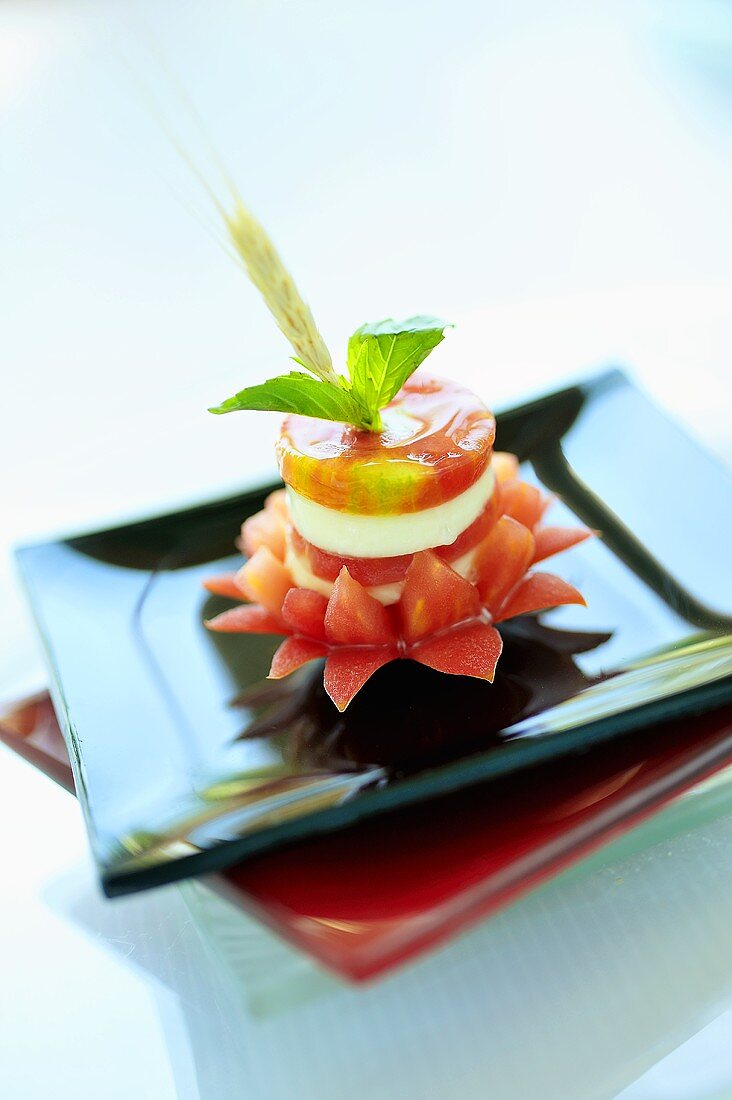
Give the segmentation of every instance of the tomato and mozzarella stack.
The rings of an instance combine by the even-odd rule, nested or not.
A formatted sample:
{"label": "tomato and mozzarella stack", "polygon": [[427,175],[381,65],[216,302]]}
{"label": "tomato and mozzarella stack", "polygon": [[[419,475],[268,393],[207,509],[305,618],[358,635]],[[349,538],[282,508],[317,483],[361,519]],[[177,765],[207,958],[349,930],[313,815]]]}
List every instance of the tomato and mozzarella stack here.
{"label": "tomato and mozzarella stack", "polygon": [[413,377],[405,385],[397,401],[384,412],[384,431],[378,434],[294,415],[285,421],[277,448],[282,476],[286,484],[290,523],[285,560],[297,584],[329,595],[342,567],[384,605],[398,602],[413,554],[431,549],[463,575],[469,575],[475,547],[497,518],[496,478],[491,462],[495,419],[471,393],[447,382]]}
{"label": "tomato and mozzarella stack", "polygon": [[577,589],[551,574],[530,571],[533,564],[587,538],[589,531],[545,526],[540,523],[549,500],[538,489],[520,480],[515,456],[494,452],[495,420],[475,395],[451,382],[424,375],[410,378],[383,414],[383,432],[368,432],[345,424],[292,414],[285,419],[276,449],[285,488],[270,495],[263,511],[244,522],[239,547],[249,558],[238,573],[208,581],[209,591],[251,603],[225,611],[207,624],[213,631],[279,633],[288,636],[274,655],[270,676],[280,678],[313,659],[325,658],[325,687],[337,707],[343,710],[374,671],[392,659],[409,658],[446,673],[475,676],[492,681],[503,642],[494,624],[510,617],[563,604],[585,602]]}

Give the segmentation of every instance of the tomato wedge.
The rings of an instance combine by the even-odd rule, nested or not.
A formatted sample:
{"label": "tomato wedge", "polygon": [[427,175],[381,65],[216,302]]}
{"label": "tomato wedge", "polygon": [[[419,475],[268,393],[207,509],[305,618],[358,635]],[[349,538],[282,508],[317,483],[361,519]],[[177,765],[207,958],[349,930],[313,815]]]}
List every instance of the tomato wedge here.
{"label": "tomato wedge", "polygon": [[281,634],[284,628],[282,620],[277,616],[273,615],[265,608],[256,604],[245,604],[225,611],[214,618],[205,622],[207,628],[216,632],[229,633]]}
{"label": "tomato wedge", "polygon": [[326,640],[325,619],[328,603],[327,597],[310,589],[300,588],[291,588],[287,593],[282,608],[282,617],[286,625],[295,633],[322,641]]}
{"label": "tomato wedge", "polygon": [[279,647],[273,657],[268,678],[273,679],[280,679],[295,671],[303,665],[311,661],[325,656],[329,650],[325,644],[312,639],[299,637],[287,637]]}
{"label": "tomato wedge", "polygon": [[351,577],[345,567],[338,576],[329,600],[325,616],[326,636],[331,643],[348,646],[395,644],[397,640],[393,619],[388,609],[366,591],[364,587]]}
{"label": "tomato wedge", "polygon": [[286,546],[285,532],[288,513],[285,490],[277,490],[268,496],[263,510],[248,518],[241,527],[240,548],[250,557],[262,546],[266,546],[280,561],[284,561]]}
{"label": "tomato wedge", "polygon": [[261,545],[236,575],[236,581],[246,596],[252,601],[260,604],[274,614],[279,615],[286,595],[293,585],[289,571],[267,546]]}
{"label": "tomato wedge", "polygon": [[482,622],[468,623],[417,644],[408,651],[408,656],[417,661],[441,672],[454,675],[464,675],[493,681],[496,667],[502,651],[502,638],[496,629]]}
{"label": "tomato wedge", "polygon": [[368,647],[346,647],[331,650],[326,660],[324,675],[324,684],[326,691],[339,711],[343,712],[358,692],[375,672],[384,665],[397,658],[399,652],[393,647],[388,646]]}
{"label": "tomato wedge", "polygon": [[481,602],[477,589],[432,552],[424,551],[415,555],[406,575],[405,584],[399,604],[403,637],[407,643],[411,643],[455,624],[477,616],[481,610]]}
{"label": "tomato wedge", "polygon": [[493,614],[511,590],[525,573],[532,560],[535,542],[532,532],[513,518],[504,515],[495,525],[486,538],[477,548],[474,565],[478,579],[477,585],[482,600]]}
{"label": "tomato wedge", "polygon": [[497,480],[500,484],[517,478],[519,474],[519,463],[517,457],[513,454],[509,452],[494,451],[492,458],[492,467]]}
{"label": "tomato wedge", "polygon": [[502,486],[503,507],[504,513],[510,516],[531,530],[538,524],[549,502],[537,487],[517,479],[505,482]]}
{"label": "tomato wedge", "polygon": [[536,529],[534,533],[535,537],[535,548],[533,561],[538,562],[555,555],[584,541],[591,536],[592,532],[586,529],[552,526],[544,526]]}
{"label": "tomato wedge", "polygon": [[242,600],[245,598],[243,591],[237,583],[235,574],[231,573],[208,578],[203,582],[204,588],[212,594],[217,595],[231,599]]}
{"label": "tomato wedge", "polygon": [[501,621],[521,615],[540,611],[567,604],[577,604],[586,605],[585,599],[577,589],[562,579],[551,574],[538,572],[525,576],[510,595],[496,616],[496,621]]}

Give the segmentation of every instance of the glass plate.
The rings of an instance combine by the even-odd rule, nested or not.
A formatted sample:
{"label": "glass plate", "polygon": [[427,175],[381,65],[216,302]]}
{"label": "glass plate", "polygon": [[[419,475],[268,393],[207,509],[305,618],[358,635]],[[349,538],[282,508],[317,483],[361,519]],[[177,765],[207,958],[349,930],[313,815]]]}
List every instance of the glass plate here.
{"label": "glass plate", "polygon": [[382,668],[342,716],[326,698],[317,665],[276,684],[264,679],[277,638],[210,634],[202,622],[227,604],[204,593],[200,581],[236,563],[230,551],[242,520],[260,507],[269,488],[114,529],[20,549],[17,556],[48,656],[53,691],[105,892],[121,893],[224,867],[279,845],[578,752],[601,741],[732,701],[732,601],[728,564],[732,509],[731,477],[619,373],[614,371],[498,415],[498,447],[518,453],[527,474],[558,495],[552,522],[571,522],[573,514],[602,533],[551,566],[582,590],[590,604],[504,625],[505,649],[494,685],[440,674],[407,661]]}
{"label": "glass plate", "polygon": [[[228,973],[245,974],[248,987],[296,981],[301,968],[284,950],[262,952],[261,936],[252,943],[251,926],[241,912],[251,914],[331,970],[353,981],[369,980],[425,952],[556,875],[686,792],[654,827],[633,831],[625,841],[625,854],[688,831],[729,811],[732,802],[732,706],[702,716],[663,723],[636,735],[608,740],[575,757],[569,769],[562,757],[494,779],[486,798],[486,786],[472,786],[441,799],[438,814],[433,803],[416,804],[266,853],[188,886],[185,896],[204,936],[222,958]],[[0,740],[73,793],[73,779],[64,742],[48,695],[43,695],[0,717]]]}

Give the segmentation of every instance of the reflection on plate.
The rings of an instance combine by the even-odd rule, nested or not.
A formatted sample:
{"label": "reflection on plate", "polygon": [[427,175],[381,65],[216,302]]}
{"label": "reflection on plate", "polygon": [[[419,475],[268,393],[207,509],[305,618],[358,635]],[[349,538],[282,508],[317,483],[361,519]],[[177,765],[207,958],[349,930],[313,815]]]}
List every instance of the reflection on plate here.
{"label": "reflection on plate", "polygon": [[[683,830],[729,810],[732,769],[732,707],[702,717],[663,724],[631,738],[615,738],[573,758],[571,768],[563,758],[510,774],[487,785],[470,787],[434,802],[408,807],[263,855],[208,879],[206,883],[239,909],[235,914],[204,886],[190,886],[187,896],[193,911],[229,961],[246,957],[250,925],[241,918],[241,909],[251,913],[331,969],[353,980],[371,978],[441,942],[480,918],[494,912],[694,786],[696,798],[676,805],[677,828]],[[0,719],[0,738],[62,784],[74,788],[65,747],[47,695]],[[666,813],[662,836],[667,837],[675,819]],[[262,962],[260,943],[258,976],[273,960]]]}

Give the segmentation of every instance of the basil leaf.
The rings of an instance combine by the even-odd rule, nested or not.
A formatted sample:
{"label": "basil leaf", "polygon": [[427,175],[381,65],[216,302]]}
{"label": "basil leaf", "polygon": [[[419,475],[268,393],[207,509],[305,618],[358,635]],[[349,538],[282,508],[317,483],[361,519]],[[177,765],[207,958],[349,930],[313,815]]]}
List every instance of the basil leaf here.
{"label": "basil leaf", "polygon": [[389,403],[425,358],[443,339],[447,323],[436,318],[425,316],[416,316],[400,322],[390,319],[362,326],[350,337],[348,345],[348,367],[354,395],[368,411],[368,426],[380,427],[379,410]]}
{"label": "basil leaf", "polygon": [[364,418],[363,410],[348,390],[300,372],[292,372],[268,380],[261,384],[243,389],[219,405],[209,409],[214,415],[243,410],[273,411],[285,413],[293,413],[362,426]]}

